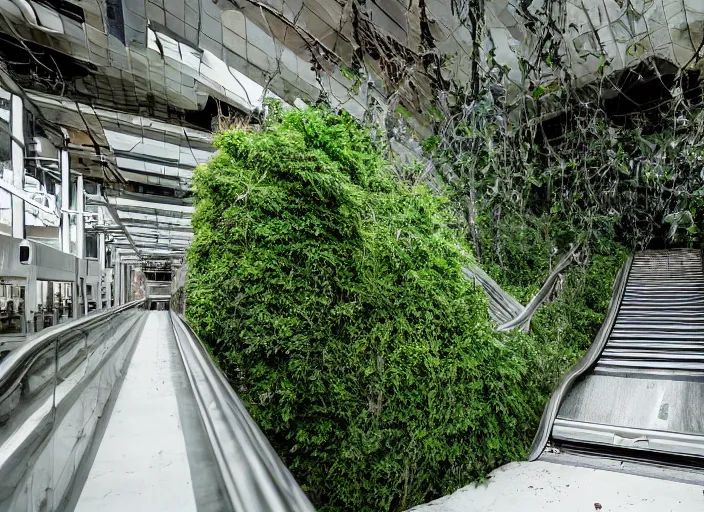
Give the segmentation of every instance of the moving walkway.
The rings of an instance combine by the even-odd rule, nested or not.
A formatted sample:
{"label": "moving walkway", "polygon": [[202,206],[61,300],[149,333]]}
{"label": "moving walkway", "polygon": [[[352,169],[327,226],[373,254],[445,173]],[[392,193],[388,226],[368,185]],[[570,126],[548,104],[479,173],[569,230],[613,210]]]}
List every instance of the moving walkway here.
{"label": "moving walkway", "polygon": [[284,512],[313,511],[313,507],[247,412],[207,352],[182,318],[170,311],[147,311],[142,299],[45,330],[11,353],[0,366],[0,511],[76,510],[81,511],[261,511]]}

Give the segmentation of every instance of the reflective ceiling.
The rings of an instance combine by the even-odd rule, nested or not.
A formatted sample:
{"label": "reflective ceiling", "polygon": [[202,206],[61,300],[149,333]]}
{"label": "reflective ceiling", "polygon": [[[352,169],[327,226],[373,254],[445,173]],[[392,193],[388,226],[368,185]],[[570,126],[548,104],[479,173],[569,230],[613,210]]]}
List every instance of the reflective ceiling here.
{"label": "reflective ceiling", "polygon": [[[163,0],[0,0],[0,85],[8,91],[17,85],[24,90],[25,104],[51,140],[59,146],[68,137],[72,169],[103,185],[101,194],[89,198],[89,205],[105,219],[99,228],[109,231],[115,243],[136,258],[181,256],[190,239],[190,185],[194,167],[212,155],[210,131],[234,118],[256,122],[262,108],[262,96],[277,96],[292,105],[324,98],[334,107],[341,106],[360,119],[368,115],[379,121],[389,109],[404,108],[414,129],[423,133],[438,84],[470,82],[473,52],[478,51],[482,62],[491,48],[497,63],[509,66],[508,80],[521,81],[519,61],[535,52],[526,20],[541,15],[545,1],[485,0],[482,13],[476,12],[476,2],[465,0]],[[565,36],[563,43],[580,80],[588,81],[600,63],[594,56],[594,41],[599,41],[614,70],[654,56],[685,66],[696,65],[700,35],[691,28],[704,21],[704,9],[696,2],[676,0],[624,1],[620,0],[564,0],[559,15]],[[473,16],[484,19],[481,49],[472,34]],[[555,79],[547,69],[545,80]]]}

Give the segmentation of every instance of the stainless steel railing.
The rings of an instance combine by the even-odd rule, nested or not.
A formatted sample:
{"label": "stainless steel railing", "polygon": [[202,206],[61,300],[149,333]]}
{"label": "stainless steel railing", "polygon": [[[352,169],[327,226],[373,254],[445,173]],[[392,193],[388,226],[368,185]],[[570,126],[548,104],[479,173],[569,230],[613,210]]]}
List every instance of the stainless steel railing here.
{"label": "stainless steel railing", "polygon": [[[19,510],[62,510],[76,498],[84,465],[90,463],[91,446],[98,442],[99,421],[126,365],[145,319],[144,299],[46,330],[10,354],[0,365],[0,512]],[[312,512],[315,508],[274,451],[204,347],[182,317],[171,312],[171,318],[177,344],[205,433],[216,463],[224,498],[223,508],[239,512]]]}
{"label": "stainless steel railing", "polygon": [[141,324],[143,299],[46,330],[9,354],[0,365],[0,510],[56,510],[66,500],[78,467],[92,440],[99,418],[126,361],[135,338],[134,332]]}
{"label": "stainless steel railing", "polygon": [[181,316],[171,311],[171,316],[178,345],[208,438],[217,461],[231,509],[237,512],[313,512],[314,508],[303,491],[283,464],[222,373],[212,361],[206,349]]}

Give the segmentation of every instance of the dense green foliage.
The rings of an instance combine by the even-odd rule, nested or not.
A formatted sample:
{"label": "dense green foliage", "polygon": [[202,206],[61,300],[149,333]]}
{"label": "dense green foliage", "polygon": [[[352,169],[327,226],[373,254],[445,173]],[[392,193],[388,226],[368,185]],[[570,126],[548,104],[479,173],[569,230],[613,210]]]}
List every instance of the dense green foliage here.
{"label": "dense green foliage", "polygon": [[[223,133],[215,140],[220,154],[195,173],[196,211],[193,221],[195,236],[189,255],[187,316],[224,370],[254,418],[320,510],[398,511],[447,493],[479,477],[503,462],[523,457],[555,378],[575,358],[575,351],[555,340],[542,346],[529,335],[496,333],[487,313],[486,297],[460,274],[467,253],[461,237],[452,229],[445,202],[422,187],[411,187],[393,180],[368,133],[347,115],[336,115],[320,108],[277,115],[259,130],[234,130]],[[579,299],[599,310],[608,279],[586,274],[565,285],[569,289],[589,288]],[[554,319],[565,317],[559,300],[536,322],[544,329],[562,329],[562,338],[573,336],[573,331],[559,327]]]}
{"label": "dense green foliage", "polygon": [[[492,250],[484,250],[482,264],[486,271],[493,276],[502,287],[525,305],[529,302],[543,283],[551,268],[561,256],[560,251],[567,250],[566,241],[580,243],[579,258],[563,275],[552,295],[550,302],[540,308],[531,323],[531,333],[539,344],[558,342],[566,353],[574,358],[583,353],[591,343],[601,325],[612,294],[612,287],[616,274],[626,259],[628,251],[618,243],[603,237],[595,241],[578,237],[578,228],[556,220],[554,214],[546,213],[539,217],[528,214],[508,216],[500,221],[481,218],[479,231],[484,247]],[[559,370],[564,373],[565,365]]]}

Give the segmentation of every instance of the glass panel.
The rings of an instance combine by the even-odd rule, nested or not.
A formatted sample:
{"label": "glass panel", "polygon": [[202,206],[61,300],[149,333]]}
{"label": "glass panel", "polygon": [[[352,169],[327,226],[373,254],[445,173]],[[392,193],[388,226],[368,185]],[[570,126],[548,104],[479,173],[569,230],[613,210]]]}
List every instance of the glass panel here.
{"label": "glass panel", "polygon": [[86,244],[85,251],[86,251],[85,258],[98,258],[98,236],[95,234],[90,234],[86,236]]}
{"label": "glass panel", "polygon": [[[139,326],[140,310],[131,309],[94,322],[89,329],[80,328],[67,330],[32,353],[18,359],[12,375],[0,387],[0,443],[5,451],[3,470],[3,484],[8,491],[3,499],[3,510],[53,510],[66,499],[68,489],[93,439],[99,421],[135,340],[135,326]],[[59,290],[69,283],[53,283],[51,290]],[[49,285],[42,285],[41,291],[50,295]]]}
{"label": "glass panel", "polygon": [[11,194],[3,189],[0,189],[0,233],[11,234],[12,217],[11,200]]}
{"label": "glass panel", "polygon": [[66,322],[73,317],[73,283],[69,282],[56,282],[39,280],[36,282],[37,290],[37,311],[34,316],[33,320],[36,333],[43,329]]}
{"label": "glass panel", "polygon": [[89,194],[93,195],[97,194],[97,183],[89,181],[84,181],[84,190],[86,194]]}
{"label": "glass panel", "polygon": [[24,299],[25,297],[25,286],[14,284],[8,284],[0,280],[0,334],[21,334],[23,330],[23,317],[25,309]]}
{"label": "glass panel", "polygon": [[54,283],[55,301],[55,307],[59,312],[59,323],[65,322],[73,317],[73,283],[69,282],[59,282]]}
{"label": "glass panel", "polygon": [[31,201],[25,201],[25,217],[26,237],[31,240],[60,250],[59,228],[61,221],[61,214],[55,190],[55,180],[46,172],[33,170],[33,174],[25,174],[24,181],[24,190]]}

